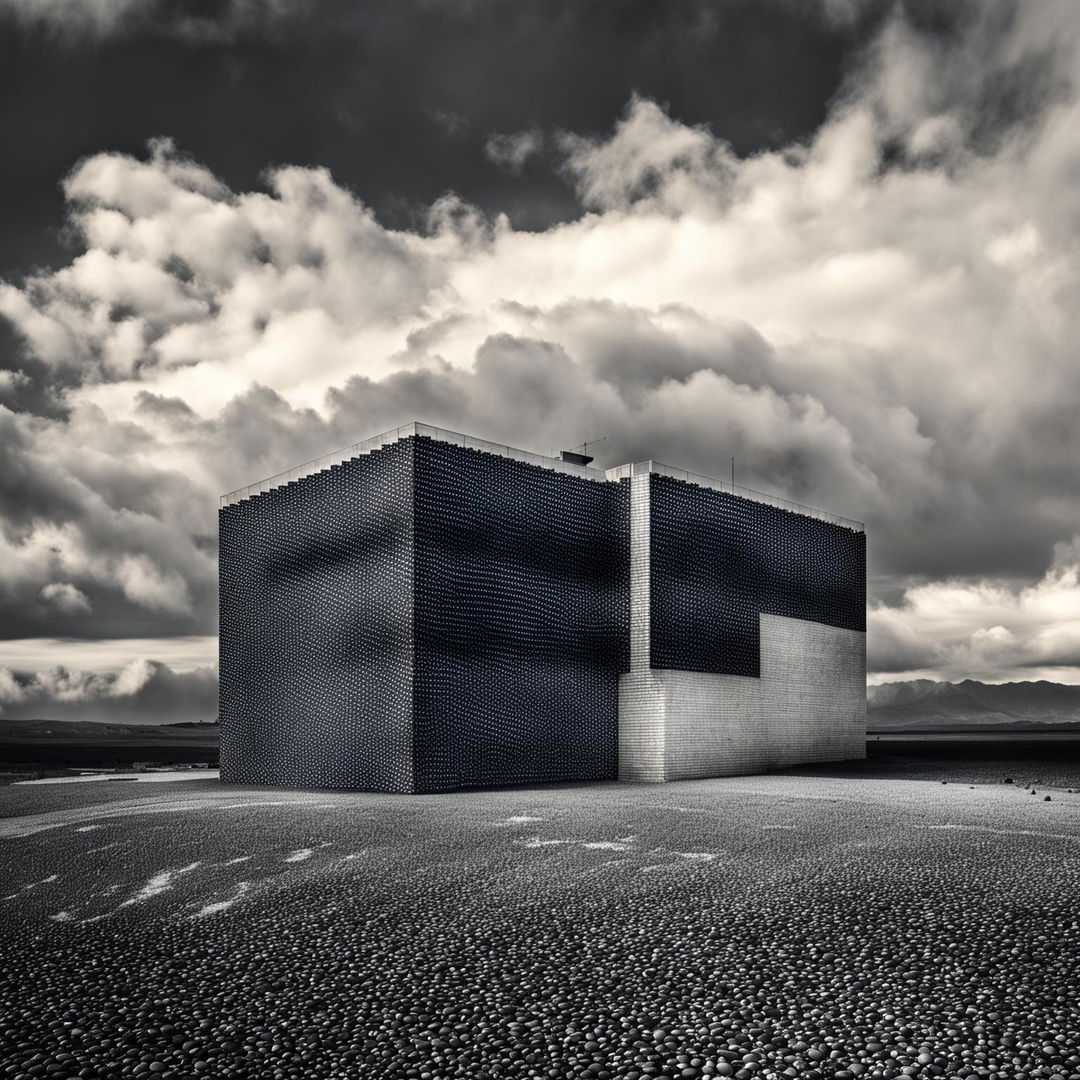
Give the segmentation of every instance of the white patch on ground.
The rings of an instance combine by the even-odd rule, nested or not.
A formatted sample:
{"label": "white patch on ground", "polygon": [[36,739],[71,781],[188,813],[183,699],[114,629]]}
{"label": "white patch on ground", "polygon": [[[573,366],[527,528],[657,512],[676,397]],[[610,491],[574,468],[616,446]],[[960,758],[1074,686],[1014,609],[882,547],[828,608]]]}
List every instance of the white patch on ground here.
{"label": "white patch on ground", "polygon": [[76,832],[83,833],[100,829],[104,827],[104,826],[96,824],[82,826],[75,829]]}
{"label": "white patch on ground", "polygon": [[254,857],[250,855],[232,858],[226,861],[221,865],[233,865],[247,861],[248,861]]}
{"label": "white patch on ground", "polygon": [[349,853],[342,857],[341,861],[350,861],[355,860],[361,858],[363,853]]}
{"label": "white patch on ground", "polygon": [[91,854],[109,850],[121,846],[121,841],[116,841],[114,842],[87,850],[84,854]]}
{"label": "white patch on ground", "polygon": [[295,850],[285,857],[283,861],[287,863],[296,863],[306,861],[311,858],[315,852],[330,845],[331,841],[325,841],[312,848],[303,848]]}
{"label": "white patch on ground", "polygon": [[542,839],[539,835],[526,840],[519,840],[514,842],[526,848],[536,848],[563,845],[576,846],[592,850],[626,851],[637,838],[632,837],[616,840],[591,841],[572,839]]}
{"label": "white patch on ground", "polygon": [[648,873],[663,870],[667,868],[664,864],[650,864],[640,868],[640,873]]}
{"label": "white patch on ground", "polygon": [[228,909],[234,905],[250,890],[252,882],[241,881],[236,884],[234,894],[227,899],[210,903],[204,906],[191,917],[197,918],[215,914]]}
{"label": "white patch on ground", "polygon": [[719,857],[717,853],[705,852],[682,852],[676,851],[672,853],[682,859],[695,862],[711,862],[715,860]]}
{"label": "white patch on ground", "polygon": [[[261,807],[272,807],[303,804],[304,800],[260,800],[256,801],[227,803],[208,806],[205,809],[224,810],[241,809]],[[184,806],[176,809],[194,809],[202,807],[188,807]]]}
{"label": "white patch on ground", "polygon": [[15,899],[26,892],[47,884],[51,884],[59,880],[59,875],[53,874],[39,881],[24,884],[20,889],[13,893],[5,896],[0,899],[6,901]]}
{"label": "white patch on ground", "polygon": [[[301,794],[290,799],[264,799],[252,798],[246,801],[219,802],[222,796],[201,789],[194,797],[185,794],[181,801],[167,801],[164,796],[156,793],[148,797],[138,797],[106,807],[96,808],[91,812],[86,809],[53,811],[13,818],[0,818],[0,840],[25,838],[45,831],[72,826],[91,819],[97,821],[125,819],[138,815],[182,813],[269,808],[288,806],[304,807],[312,804],[312,797]],[[203,770],[202,775],[207,776],[210,770]],[[345,797],[339,805],[346,805]]]}
{"label": "white patch on ground", "polygon": [[218,779],[220,773],[215,769],[198,769],[200,770],[153,771],[135,774],[121,773],[112,773],[57,777],[20,781],[16,781],[16,785],[43,785],[81,783],[106,781],[153,782],[167,782],[210,779]]}
{"label": "white patch on ground", "polygon": [[56,913],[49,916],[50,920],[61,922],[73,921],[74,917],[72,913],[65,910]]}
{"label": "white patch on ground", "polygon": [[498,826],[508,826],[540,822],[546,820],[542,817],[527,815],[514,815],[493,823]]}
{"label": "white patch on ground", "polygon": [[192,872],[200,866],[201,862],[197,861],[181,868],[164,870],[150,878],[138,892],[123,902],[120,906],[124,907],[144,901],[171,889],[176,879],[181,875]]}

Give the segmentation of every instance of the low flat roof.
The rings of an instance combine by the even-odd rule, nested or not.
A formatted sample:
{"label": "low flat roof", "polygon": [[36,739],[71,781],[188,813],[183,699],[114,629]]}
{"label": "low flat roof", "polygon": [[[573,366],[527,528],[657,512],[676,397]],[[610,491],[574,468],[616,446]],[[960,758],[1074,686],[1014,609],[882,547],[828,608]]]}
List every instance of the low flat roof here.
{"label": "low flat roof", "polygon": [[699,486],[720,491],[849,528],[861,532],[866,530],[864,524],[817,508],[653,461],[626,464],[605,470],[577,464],[419,422],[414,421],[337,450],[221,496],[218,505],[222,508],[369,453],[410,437],[420,436],[473,449],[598,482],[617,481],[630,476],[651,473],[668,476]]}

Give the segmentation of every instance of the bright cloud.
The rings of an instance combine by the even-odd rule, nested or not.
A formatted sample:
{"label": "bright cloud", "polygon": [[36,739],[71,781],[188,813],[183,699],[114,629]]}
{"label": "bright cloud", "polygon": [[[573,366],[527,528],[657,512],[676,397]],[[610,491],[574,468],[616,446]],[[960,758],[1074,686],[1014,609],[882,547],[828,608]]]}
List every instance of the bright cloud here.
{"label": "bright cloud", "polygon": [[995,681],[1046,678],[1080,683],[1080,539],[1056,546],[1054,562],[1043,577],[1033,585],[1019,585],[998,581],[950,581],[927,583],[907,589],[900,606],[880,606],[870,611],[868,624],[870,667],[879,673],[878,682],[886,678],[939,676],[946,679],[973,678]]}
{"label": "bright cloud", "polygon": [[94,672],[58,666],[30,673],[16,672],[0,666],[0,717],[13,720],[30,719],[159,723],[189,721],[213,721],[217,714],[217,675],[215,667],[206,667],[180,673],[157,661],[133,659],[117,672]]}
{"label": "bright cloud", "polygon": [[[162,139],[142,159],[106,152],[85,159],[64,182],[71,224],[83,247],[64,267],[0,286],[0,306],[43,371],[55,407],[38,415],[0,408],[0,605],[26,636],[72,635],[104,618],[123,636],[213,631],[215,495],[414,417],[542,451],[603,432],[606,464],[651,457],[715,475],[735,455],[743,483],[868,521],[873,578],[883,598],[908,585],[901,604],[875,603],[872,616],[879,669],[978,673],[1036,663],[1071,670],[1077,596],[1060,568],[1040,580],[1051,547],[1073,534],[1080,510],[1074,470],[1080,457],[1077,285],[1080,40],[1068,3],[1021,4],[1010,24],[989,3],[960,40],[930,40],[893,17],[812,141],[740,159],[717,131],[684,123],[655,102],[635,96],[605,137],[558,132],[493,137],[487,152],[514,170],[547,144],[584,207],[580,218],[537,232],[520,232],[449,195],[430,208],[424,228],[391,231],[323,169],[284,167],[269,172],[265,190],[238,193]],[[1005,108],[998,87],[1026,87]]]}

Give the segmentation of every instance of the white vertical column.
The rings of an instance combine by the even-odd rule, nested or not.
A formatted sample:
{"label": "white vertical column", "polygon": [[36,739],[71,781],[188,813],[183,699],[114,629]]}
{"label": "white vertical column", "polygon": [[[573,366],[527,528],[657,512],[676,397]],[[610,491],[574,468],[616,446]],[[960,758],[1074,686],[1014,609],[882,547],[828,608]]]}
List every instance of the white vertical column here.
{"label": "white vertical column", "polygon": [[650,667],[651,573],[650,544],[650,474],[647,464],[635,466],[631,477],[630,506],[630,671],[647,671]]}
{"label": "white vertical column", "polygon": [[619,775],[621,779],[636,781],[661,781],[665,779],[665,724],[663,689],[650,666],[651,616],[651,547],[650,494],[651,462],[634,465],[631,475],[630,515],[630,671],[619,676]]}

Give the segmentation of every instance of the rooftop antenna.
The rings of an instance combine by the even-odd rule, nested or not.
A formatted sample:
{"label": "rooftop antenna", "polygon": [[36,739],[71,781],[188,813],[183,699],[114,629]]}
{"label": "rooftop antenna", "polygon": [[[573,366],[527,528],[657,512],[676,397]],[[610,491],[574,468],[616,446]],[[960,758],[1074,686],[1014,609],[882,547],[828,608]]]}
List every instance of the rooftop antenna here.
{"label": "rooftop antenna", "polygon": [[[579,445],[583,453],[587,453],[588,446],[595,443],[606,440],[607,436],[606,435],[602,435],[588,440]],[[578,449],[578,446],[573,449]]]}
{"label": "rooftop antenna", "polygon": [[586,466],[594,460],[587,452],[588,446],[604,440],[607,436],[603,435],[588,440],[579,445],[572,450],[565,450],[561,451],[560,456],[561,460],[580,465]]}

